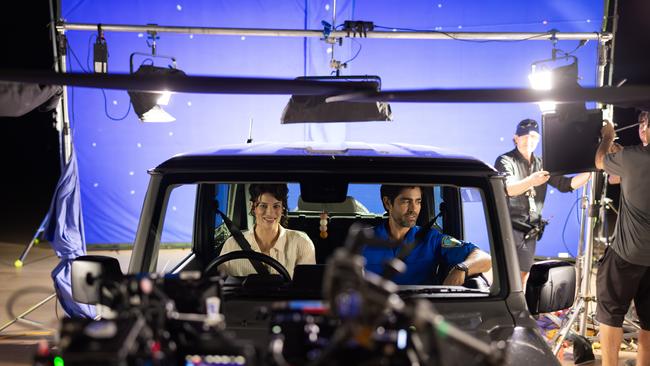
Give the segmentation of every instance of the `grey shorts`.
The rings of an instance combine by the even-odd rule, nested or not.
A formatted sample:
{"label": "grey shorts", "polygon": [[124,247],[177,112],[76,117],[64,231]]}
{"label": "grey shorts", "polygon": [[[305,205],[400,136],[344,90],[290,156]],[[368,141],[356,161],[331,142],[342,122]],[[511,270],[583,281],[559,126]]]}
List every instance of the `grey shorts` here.
{"label": "grey shorts", "polygon": [[633,299],[642,329],[650,331],[650,267],[633,264],[626,261],[622,258],[612,249],[608,248],[605,252],[598,269],[596,282],[597,290],[597,308],[596,319],[600,322],[613,327],[621,327],[629,308]]}
{"label": "grey shorts", "polygon": [[521,272],[529,272],[534,262],[534,258],[536,246],[536,238],[524,239],[525,233],[515,229],[513,229],[513,236],[515,243],[518,258]]}

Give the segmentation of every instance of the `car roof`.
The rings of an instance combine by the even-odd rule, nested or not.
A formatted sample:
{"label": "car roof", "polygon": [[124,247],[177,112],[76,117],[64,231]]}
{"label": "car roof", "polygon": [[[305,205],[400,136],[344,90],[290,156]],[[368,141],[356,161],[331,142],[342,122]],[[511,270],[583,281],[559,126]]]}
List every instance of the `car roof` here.
{"label": "car roof", "polygon": [[[494,168],[478,159],[442,148],[422,145],[395,143],[386,144],[355,142],[331,143],[309,142],[257,142],[243,144],[225,145],[209,150],[179,154],[160,164],[152,171],[164,173],[218,170],[228,162],[238,161],[257,162],[261,164],[277,162],[291,162],[303,166],[299,163],[306,163],[311,167],[316,169],[325,165],[332,167],[332,160],[349,163],[353,162],[362,163],[370,161],[383,164],[388,163],[397,167],[402,164],[426,166],[433,169],[438,168],[450,168],[455,171],[459,170],[470,171],[483,175],[497,173]],[[294,167],[285,165],[286,170]],[[247,168],[254,169],[254,165]],[[264,165],[265,169],[270,166]]]}

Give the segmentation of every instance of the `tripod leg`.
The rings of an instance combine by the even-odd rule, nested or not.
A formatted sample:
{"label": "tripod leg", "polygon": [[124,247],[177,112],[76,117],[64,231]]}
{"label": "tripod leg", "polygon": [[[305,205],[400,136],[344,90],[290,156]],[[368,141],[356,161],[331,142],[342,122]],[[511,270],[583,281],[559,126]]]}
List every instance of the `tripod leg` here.
{"label": "tripod leg", "polygon": [[31,249],[34,245],[39,243],[39,238],[41,234],[44,230],[44,226],[47,220],[49,215],[46,215],[33,237],[29,244],[25,248],[19,258],[14,262],[14,267],[19,268],[24,265],[24,261],[27,255]]}
{"label": "tripod leg", "polygon": [[553,342],[554,344],[553,353],[557,356],[562,346],[562,344],[565,339],[570,331],[578,316],[584,311],[583,306],[585,301],[580,297],[572,310],[572,312],[567,322],[566,323],[557,334],[557,335]]}
{"label": "tripod leg", "polygon": [[22,322],[30,324],[39,327],[46,328],[41,324],[24,318],[24,317],[37,309],[52,299],[56,297],[56,293],[52,293],[51,295],[32,306],[12,320],[6,323],[0,327],[0,332],[1,332],[8,327],[17,322]]}

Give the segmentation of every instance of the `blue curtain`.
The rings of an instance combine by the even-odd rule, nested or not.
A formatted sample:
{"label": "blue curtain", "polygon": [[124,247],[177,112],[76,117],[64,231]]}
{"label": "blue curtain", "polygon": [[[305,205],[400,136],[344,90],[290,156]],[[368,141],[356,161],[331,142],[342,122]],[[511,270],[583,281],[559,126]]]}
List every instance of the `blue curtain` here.
{"label": "blue curtain", "polygon": [[61,261],[54,269],[51,274],[58,298],[67,316],[93,318],[95,314],[95,307],[75,302],[72,297],[71,276],[71,263],[75,258],[86,254],[86,250],[81,209],[81,199],[76,156],[73,148],[70,160],[65,167],[57,184],[53,199],[44,226],[44,233],[46,238],[51,244]]}

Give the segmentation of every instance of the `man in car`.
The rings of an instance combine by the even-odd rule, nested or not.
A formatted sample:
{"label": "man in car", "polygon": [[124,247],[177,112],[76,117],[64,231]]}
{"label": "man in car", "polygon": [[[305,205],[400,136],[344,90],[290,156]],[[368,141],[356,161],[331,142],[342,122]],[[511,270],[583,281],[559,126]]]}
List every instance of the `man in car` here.
{"label": "man in car", "polygon": [[[638,334],[639,346],[636,360],[638,365],[650,365],[650,190],[650,147],[638,145],[622,148],[613,143],[616,135],[613,124],[608,121],[601,131],[602,139],[595,156],[595,164],[597,168],[604,169],[607,173],[621,177],[621,195],[614,242],[606,250],[599,267],[596,280],[597,294],[597,307],[596,318],[599,322],[599,336],[601,344],[603,365],[617,365],[618,355],[623,336],[622,324],[633,299],[641,327]],[[642,116],[640,130],[645,133],[645,143],[650,138],[647,116]]]}
{"label": "man in car", "polygon": [[520,269],[521,280],[525,289],[529,272],[533,264],[537,240],[541,237],[545,223],[542,219],[542,214],[548,183],[561,192],[569,192],[583,186],[589,181],[590,173],[582,173],[572,177],[556,175],[551,176],[548,171],[543,170],[542,159],[533,153],[540,141],[539,127],[537,121],[530,119],[525,119],[518,123],[514,137],[515,149],[499,156],[495,163],[495,168],[506,175],[506,193],[508,197],[508,205],[513,228],[513,237],[515,242]]}
{"label": "man in car", "polygon": [[363,249],[363,254],[366,260],[366,270],[380,274],[383,272],[385,262],[400,255],[400,251],[414,244],[412,251],[404,260],[407,266],[406,272],[392,278],[396,283],[402,285],[431,285],[436,284],[436,274],[441,270],[450,269],[442,285],[462,285],[467,277],[490,270],[491,266],[491,257],[473,244],[461,241],[448,235],[443,234],[433,228],[429,229],[415,225],[421,209],[422,197],[422,189],[416,186],[382,185],[380,191],[383,205],[388,213],[388,220],[374,229],[375,237],[382,239],[391,239],[403,243],[396,248],[390,248],[367,246]]}

